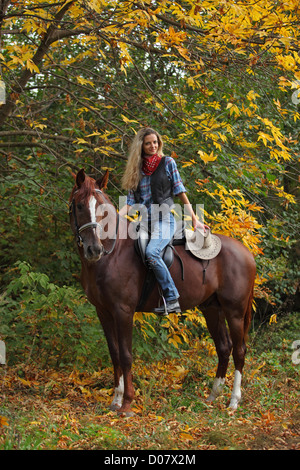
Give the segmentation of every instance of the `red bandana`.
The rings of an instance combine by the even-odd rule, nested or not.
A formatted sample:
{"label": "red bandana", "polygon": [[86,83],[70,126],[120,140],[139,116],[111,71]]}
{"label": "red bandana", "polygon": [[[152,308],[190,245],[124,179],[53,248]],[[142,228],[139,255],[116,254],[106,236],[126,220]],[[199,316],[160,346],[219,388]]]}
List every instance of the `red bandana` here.
{"label": "red bandana", "polygon": [[161,160],[161,157],[156,154],[154,155],[149,157],[144,156],[143,159],[143,161],[142,170],[145,175],[150,175],[155,171]]}

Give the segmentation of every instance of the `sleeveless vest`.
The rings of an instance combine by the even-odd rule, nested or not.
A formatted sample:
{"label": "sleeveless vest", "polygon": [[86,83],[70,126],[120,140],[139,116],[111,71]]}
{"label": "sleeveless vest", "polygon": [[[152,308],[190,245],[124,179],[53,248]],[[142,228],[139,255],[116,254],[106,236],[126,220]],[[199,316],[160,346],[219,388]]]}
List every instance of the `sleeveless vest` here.
{"label": "sleeveless vest", "polygon": [[[151,176],[150,175],[152,198],[154,204],[167,204],[171,207],[174,203],[173,199],[172,184],[168,177],[166,170],[165,157],[162,157],[160,162],[158,166]],[[140,203],[141,194],[140,187],[140,182],[134,194],[136,203]]]}

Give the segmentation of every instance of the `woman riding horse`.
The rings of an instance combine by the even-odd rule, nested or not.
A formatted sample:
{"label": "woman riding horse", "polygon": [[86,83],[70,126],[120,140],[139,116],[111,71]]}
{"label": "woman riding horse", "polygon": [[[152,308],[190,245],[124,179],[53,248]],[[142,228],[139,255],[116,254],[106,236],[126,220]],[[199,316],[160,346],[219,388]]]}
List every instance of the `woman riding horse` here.
{"label": "woman riding horse", "polygon": [[174,203],[173,197],[178,196],[182,203],[187,207],[192,219],[194,229],[199,228],[205,231],[207,227],[198,220],[189,201],[175,161],[169,156],[163,156],[163,141],[158,132],[150,128],[143,128],[138,131],[130,147],[129,156],[123,179],[123,189],[128,190],[127,205],[120,211],[120,215],[124,215],[136,204],[143,205],[147,210],[147,220],[151,233],[151,237],[146,249],[146,260],[155,275],[157,281],[161,288],[166,305],[154,309],[154,313],[163,314],[174,312],[180,312],[179,295],[178,291],[167,267],[162,258],[161,254],[175,234],[176,225],[174,216],[171,210]]}
{"label": "woman riding horse", "polygon": [[[130,228],[129,221],[121,217],[109,198],[105,190],[108,182],[108,172],[97,180],[90,178],[82,168],[75,176],[75,184],[70,196],[70,219],[71,227],[76,239],[81,260],[81,282],[88,299],[96,308],[97,314],[104,330],[114,370],[114,384],[115,394],[110,407],[128,416],[132,415],[131,406],[134,397],[134,389],[132,377],[132,339],[134,314],[137,310],[147,275],[147,271],[135,249],[135,240],[128,236]],[[254,258],[250,251],[237,240],[218,234],[222,247],[218,255],[211,259],[204,280],[202,260],[195,256],[183,245],[176,247],[179,257],[171,265],[170,272],[180,295],[180,308],[185,311],[198,306],[205,317],[208,329],[214,341],[218,357],[218,365],[209,401],[213,400],[221,393],[231,352],[234,360],[235,372],[230,407],[236,409],[241,398],[241,383],[246,351],[245,340],[250,323],[256,267]],[[139,160],[136,156],[124,175],[124,184],[127,178],[128,189],[140,195],[139,199],[145,201],[146,196],[141,184],[147,180],[151,190],[149,200],[159,203],[164,202],[171,189],[175,190],[175,178],[168,178],[168,161],[171,168],[176,168],[171,159],[162,156],[159,138],[153,130],[146,137],[140,132],[140,144]],[[153,312],[159,300],[159,292],[155,288],[148,297],[143,308],[143,312]],[[149,136],[156,136],[159,160],[146,151]],[[143,161],[158,165],[152,175],[146,175],[142,169]],[[162,231],[163,222],[159,220],[154,224],[159,235]],[[189,203],[184,193],[179,193],[184,203]],[[109,226],[114,228],[106,234],[105,229]],[[151,157],[142,158],[142,149],[145,154]],[[182,265],[186,267],[182,278]],[[170,226],[172,218],[169,214],[168,219]],[[195,215],[192,220],[197,224]],[[155,183],[156,178],[161,183]]]}

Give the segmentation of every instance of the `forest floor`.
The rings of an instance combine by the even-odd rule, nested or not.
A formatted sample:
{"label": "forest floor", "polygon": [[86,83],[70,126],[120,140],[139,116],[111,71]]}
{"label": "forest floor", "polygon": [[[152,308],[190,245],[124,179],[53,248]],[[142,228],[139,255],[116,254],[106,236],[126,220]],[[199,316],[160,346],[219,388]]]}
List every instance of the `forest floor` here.
{"label": "forest floor", "polygon": [[244,372],[242,401],[237,411],[233,412],[227,408],[233,382],[234,370],[231,364],[223,395],[210,405],[207,401],[216,366],[216,355],[207,346],[207,342],[195,341],[195,345],[174,358],[163,361],[144,362],[137,357],[133,368],[136,396],[133,406],[135,417],[122,417],[107,409],[113,393],[112,382],[112,371],[110,367],[97,371],[40,369],[35,363],[1,366],[0,371],[0,450],[121,450],[125,451],[144,450],[196,451],[203,450],[300,450],[299,368],[300,356],[293,348],[294,341],[300,338],[299,330],[294,329],[300,322],[296,319],[292,329],[281,328],[279,333],[271,326],[258,345],[250,340]]}

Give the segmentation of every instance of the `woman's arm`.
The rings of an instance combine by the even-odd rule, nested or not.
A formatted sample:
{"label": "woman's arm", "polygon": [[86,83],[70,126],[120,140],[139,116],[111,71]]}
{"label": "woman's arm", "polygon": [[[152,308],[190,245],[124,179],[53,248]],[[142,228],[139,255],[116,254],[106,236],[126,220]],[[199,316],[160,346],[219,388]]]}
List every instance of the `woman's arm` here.
{"label": "woman's arm", "polygon": [[205,229],[209,229],[209,226],[200,222],[197,218],[195,214],[187,196],[186,193],[183,192],[177,195],[181,201],[187,208],[192,218],[192,222],[194,229],[199,228],[205,231],[207,230]]}

